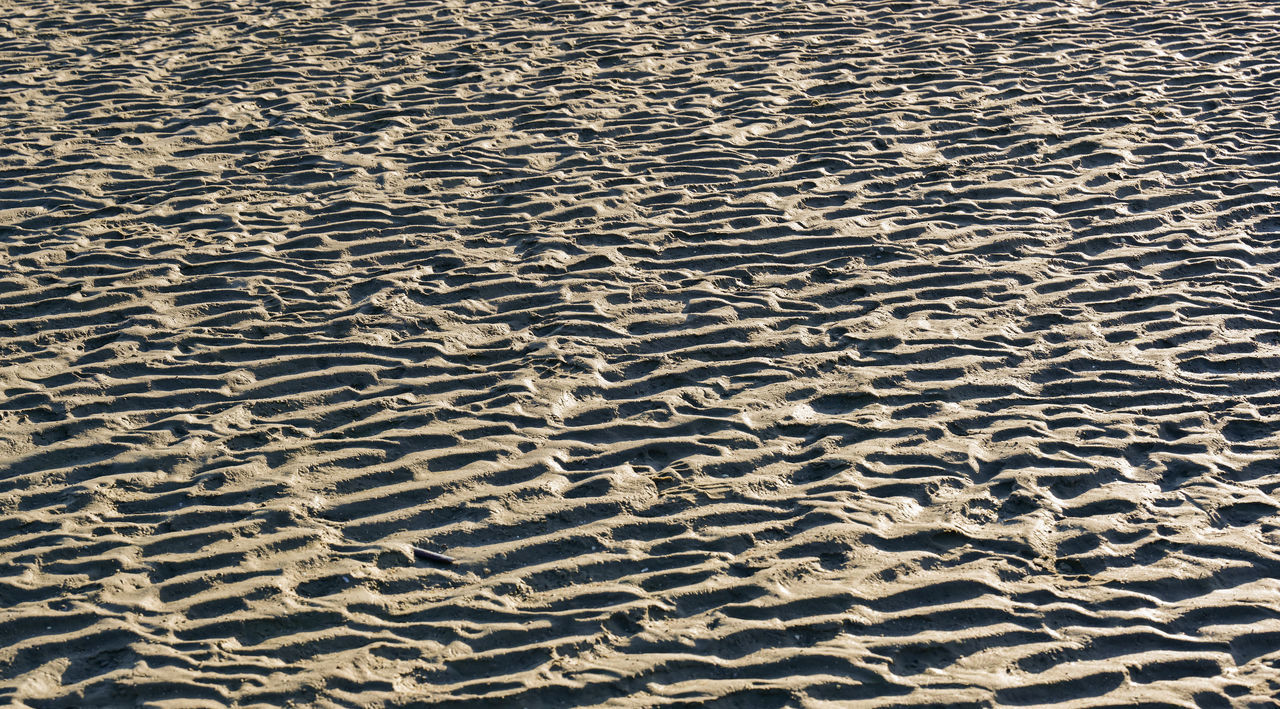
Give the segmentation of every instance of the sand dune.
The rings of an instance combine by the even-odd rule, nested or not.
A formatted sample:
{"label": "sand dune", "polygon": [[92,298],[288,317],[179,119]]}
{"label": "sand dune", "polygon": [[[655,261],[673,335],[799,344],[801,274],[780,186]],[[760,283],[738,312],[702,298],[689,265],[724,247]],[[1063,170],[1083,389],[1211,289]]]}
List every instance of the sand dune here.
{"label": "sand dune", "polygon": [[[1280,691],[1280,456],[1280,127],[1280,16],[1269,3],[1236,1],[736,2],[41,2],[0,4],[0,702],[13,706],[902,706],[1269,706]],[[412,546],[457,557],[451,567],[415,559]]]}

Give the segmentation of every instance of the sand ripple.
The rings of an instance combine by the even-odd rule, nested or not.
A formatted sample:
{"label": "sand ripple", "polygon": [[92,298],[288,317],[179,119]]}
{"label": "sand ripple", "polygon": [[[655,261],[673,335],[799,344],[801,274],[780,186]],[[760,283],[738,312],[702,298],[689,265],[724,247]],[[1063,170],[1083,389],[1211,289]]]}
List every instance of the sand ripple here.
{"label": "sand ripple", "polygon": [[[0,699],[22,706],[616,706],[1032,705],[1263,706],[1280,690],[1280,527],[1276,524],[1280,429],[1280,209],[1280,17],[1264,2],[607,2],[57,3],[21,0],[0,14]],[[413,562],[408,544],[457,555],[448,569]]]}

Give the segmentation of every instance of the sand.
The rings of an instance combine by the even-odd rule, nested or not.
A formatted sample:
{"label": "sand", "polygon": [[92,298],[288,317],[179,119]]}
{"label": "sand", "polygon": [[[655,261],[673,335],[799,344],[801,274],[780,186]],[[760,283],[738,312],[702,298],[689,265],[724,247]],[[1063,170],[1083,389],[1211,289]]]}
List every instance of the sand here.
{"label": "sand", "polygon": [[[397,707],[1270,706],[1280,690],[1280,291],[1280,13],[1264,1],[710,2],[7,2],[0,11],[0,704],[21,707]],[[412,547],[457,558],[452,566],[417,557]]]}

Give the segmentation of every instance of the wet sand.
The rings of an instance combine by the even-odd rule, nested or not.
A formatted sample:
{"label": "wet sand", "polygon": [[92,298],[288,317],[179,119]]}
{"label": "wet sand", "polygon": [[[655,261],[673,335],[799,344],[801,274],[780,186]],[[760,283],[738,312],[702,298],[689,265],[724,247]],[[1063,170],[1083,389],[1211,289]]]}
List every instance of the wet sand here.
{"label": "wet sand", "polygon": [[0,28],[0,703],[19,707],[548,706],[1274,706],[1280,664],[1280,394],[1280,17],[1267,2],[456,2],[3,3]]}

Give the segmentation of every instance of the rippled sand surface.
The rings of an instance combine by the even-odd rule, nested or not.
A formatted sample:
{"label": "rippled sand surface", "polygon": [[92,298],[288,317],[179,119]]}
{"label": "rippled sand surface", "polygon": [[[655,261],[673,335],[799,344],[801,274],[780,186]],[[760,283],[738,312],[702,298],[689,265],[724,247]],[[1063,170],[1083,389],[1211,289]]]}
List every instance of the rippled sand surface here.
{"label": "rippled sand surface", "polygon": [[[798,706],[1269,706],[1280,690],[1280,287],[1280,13],[1263,1],[612,2],[6,2],[0,16],[0,702],[21,707]],[[413,558],[412,546],[457,557],[452,567]]]}

